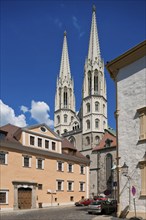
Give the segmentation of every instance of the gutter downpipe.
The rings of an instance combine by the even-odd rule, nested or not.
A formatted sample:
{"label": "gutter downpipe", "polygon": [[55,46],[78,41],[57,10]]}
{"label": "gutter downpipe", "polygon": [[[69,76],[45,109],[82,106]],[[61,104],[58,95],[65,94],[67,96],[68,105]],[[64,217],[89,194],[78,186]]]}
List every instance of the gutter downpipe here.
{"label": "gutter downpipe", "polygon": [[[118,119],[119,115],[118,102],[118,96],[117,81],[117,73],[116,76],[114,79],[116,86],[116,109],[115,113],[116,123],[116,140],[117,144],[116,153],[116,161],[117,177],[117,217],[121,216],[120,215],[121,210],[120,203],[120,189],[119,174],[120,170],[119,169],[119,158],[120,160],[119,153],[119,145],[118,130]],[[116,72],[118,72],[117,70]]]}

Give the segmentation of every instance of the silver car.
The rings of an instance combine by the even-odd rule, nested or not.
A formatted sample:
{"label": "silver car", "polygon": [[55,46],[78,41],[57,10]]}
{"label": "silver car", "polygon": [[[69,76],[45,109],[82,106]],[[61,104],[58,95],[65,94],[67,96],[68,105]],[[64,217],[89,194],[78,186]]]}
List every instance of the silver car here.
{"label": "silver car", "polygon": [[107,214],[111,213],[116,212],[117,207],[117,203],[116,200],[108,201],[104,201],[98,200],[96,201],[95,201],[88,206],[89,208],[88,207],[88,212],[89,214],[94,213],[103,213]]}

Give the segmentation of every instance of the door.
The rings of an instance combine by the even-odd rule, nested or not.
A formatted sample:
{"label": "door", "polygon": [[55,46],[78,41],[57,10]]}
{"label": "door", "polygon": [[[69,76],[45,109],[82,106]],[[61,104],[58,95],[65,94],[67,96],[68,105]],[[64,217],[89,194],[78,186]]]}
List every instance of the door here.
{"label": "door", "polygon": [[18,208],[21,209],[30,209],[32,204],[32,189],[28,188],[19,188],[18,191]]}

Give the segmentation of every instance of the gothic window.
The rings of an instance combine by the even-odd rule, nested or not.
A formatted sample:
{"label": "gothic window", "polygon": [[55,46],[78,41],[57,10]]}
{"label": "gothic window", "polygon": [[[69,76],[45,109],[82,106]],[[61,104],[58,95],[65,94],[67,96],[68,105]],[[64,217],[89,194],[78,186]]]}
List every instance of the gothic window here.
{"label": "gothic window", "polygon": [[88,120],[86,121],[87,127],[87,129],[90,129],[90,120]]}
{"label": "gothic window", "polygon": [[58,130],[57,129],[57,134],[60,135],[60,131]]}
{"label": "gothic window", "polygon": [[64,108],[67,108],[67,98],[68,100],[67,93],[67,87],[64,87]]}
{"label": "gothic window", "polygon": [[95,141],[96,145],[99,144],[100,138],[99,136],[95,136]]}
{"label": "gothic window", "polygon": [[94,93],[97,94],[98,94],[98,77],[97,70],[94,75]]}
{"label": "gothic window", "polygon": [[67,123],[67,115],[65,113],[64,118],[64,123]]}
{"label": "gothic window", "polygon": [[57,122],[59,125],[60,121],[60,117],[61,116],[57,115]]}
{"label": "gothic window", "polygon": [[89,145],[90,143],[90,139],[87,135],[86,140],[86,144]]}
{"label": "gothic window", "polygon": [[111,186],[112,182],[112,169],[111,171],[112,165],[112,156],[109,152],[106,156],[106,176],[107,186]]}
{"label": "gothic window", "polygon": [[103,103],[103,113],[105,116],[105,105]]}
{"label": "gothic window", "polygon": [[91,72],[89,70],[88,75],[88,95],[91,95]]}
{"label": "gothic window", "polygon": [[99,102],[95,102],[95,111],[98,112],[99,112]]}
{"label": "gothic window", "polygon": [[64,133],[67,133],[67,129],[64,129]]}
{"label": "gothic window", "polygon": [[59,108],[61,108],[61,88],[59,88]]}
{"label": "gothic window", "polygon": [[73,121],[74,117],[72,115],[71,117],[71,121]]}
{"label": "gothic window", "polygon": [[107,122],[103,121],[103,129],[107,128],[106,127],[106,123]]}
{"label": "gothic window", "polygon": [[74,145],[75,148],[76,142],[76,141],[74,137],[73,136],[69,138],[70,143]]}
{"label": "gothic window", "polygon": [[91,112],[90,111],[90,103],[87,103],[86,105],[87,109],[87,113]]}
{"label": "gothic window", "polygon": [[99,128],[99,119],[95,119],[95,128]]}

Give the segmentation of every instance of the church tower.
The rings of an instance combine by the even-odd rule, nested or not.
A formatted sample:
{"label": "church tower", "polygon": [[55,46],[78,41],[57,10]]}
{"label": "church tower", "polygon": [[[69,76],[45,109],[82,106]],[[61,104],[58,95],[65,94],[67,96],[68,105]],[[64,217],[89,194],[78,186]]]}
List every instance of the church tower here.
{"label": "church tower", "polygon": [[90,146],[91,148],[96,146],[101,138],[104,131],[107,127],[107,102],[106,87],[106,83],[104,73],[104,63],[102,59],[101,60],[99,41],[96,20],[96,11],[95,6],[93,6],[92,19],[90,35],[88,54],[87,58],[85,62],[84,71],[84,76],[82,96],[82,111],[83,117],[82,122],[83,146]]}
{"label": "church tower", "polygon": [[62,53],[60,69],[59,77],[57,78],[56,89],[55,103],[54,122],[54,130],[60,135],[69,131],[72,130],[71,126],[71,122],[73,121],[76,116],[75,115],[75,103],[74,88],[74,84],[71,74],[70,68],[68,51],[67,40],[66,32],[64,32],[64,36]]}

